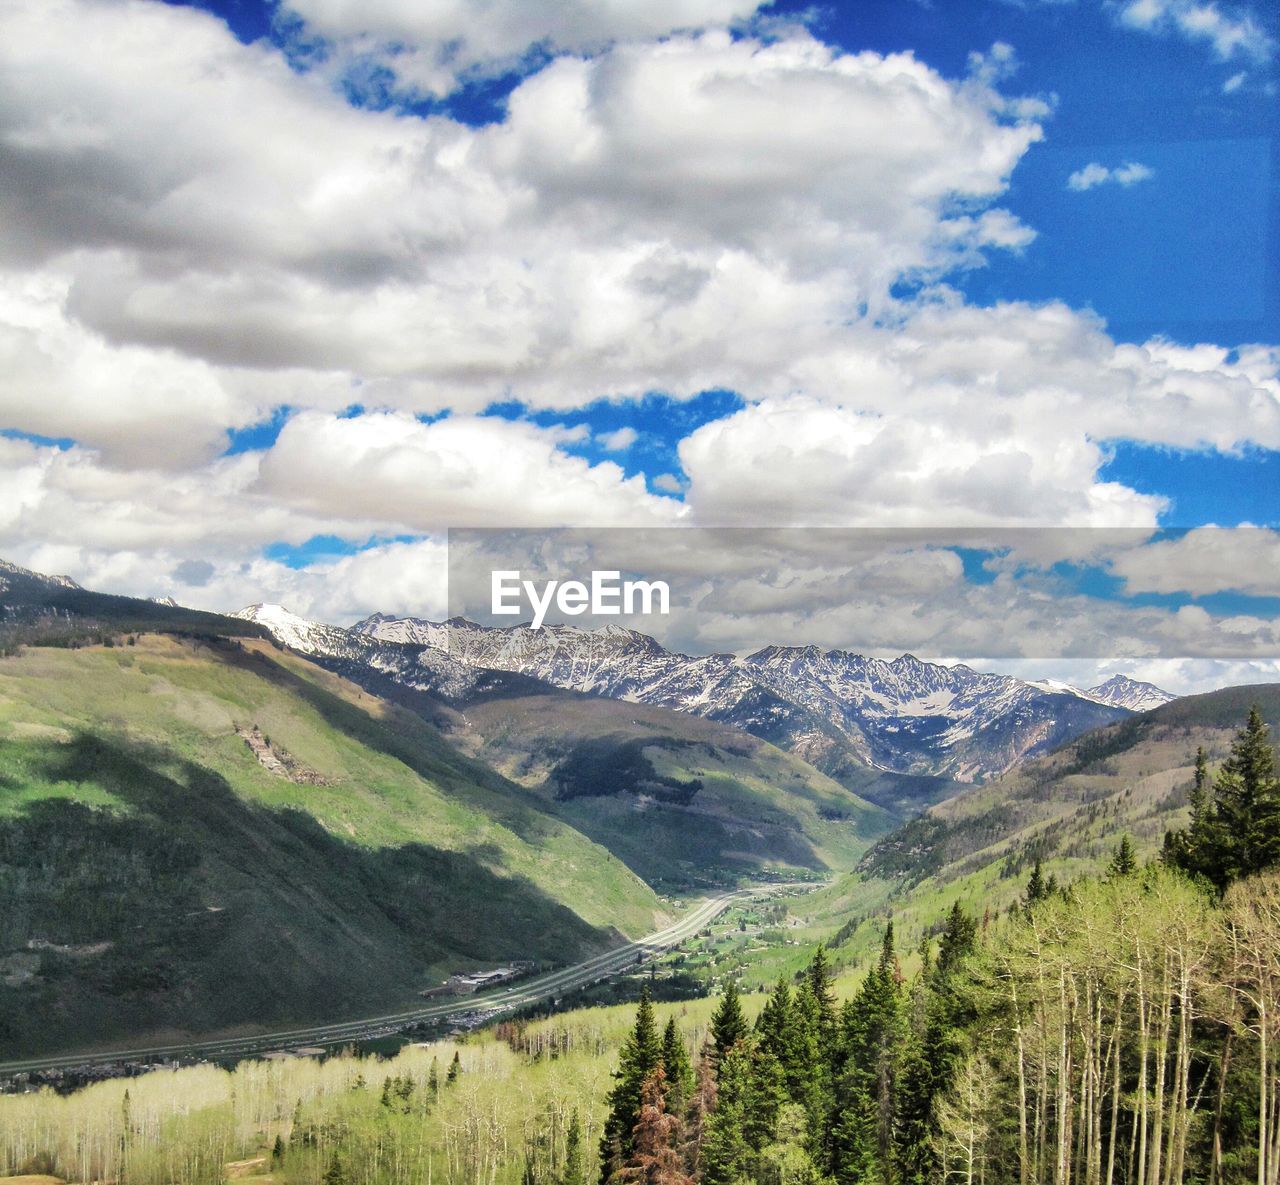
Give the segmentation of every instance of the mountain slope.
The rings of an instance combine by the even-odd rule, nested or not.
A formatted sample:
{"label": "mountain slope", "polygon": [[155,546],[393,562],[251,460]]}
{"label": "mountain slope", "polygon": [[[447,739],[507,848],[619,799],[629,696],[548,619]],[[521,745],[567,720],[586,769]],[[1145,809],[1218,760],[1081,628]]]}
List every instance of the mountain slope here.
{"label": "mountain slope", "polygon": [[[866,767],[913,776],[979,781],[1079,734],[1127,715],[1131,709],[1118,701],[1124,696],[1148,694],[1114,681],[1095,694],[923,661],[908,654],[889,662],[838,650],[769,646],[743,658],[721,654],[694,657],[670,652],[648,636],[615,626],[594,632],[565,626],[488,628],[457,618],[443,624],[375,615],[352,628],[369,637],[433,647],[468,665],[524,673],[572,690],[662,706],[731,724],[793,752],[860,793],[866,793]],[[951,786],[928,787],[944,794]]]}
{"label": "mountain slope", "polygon": [[[650,883],[683,889],[732,882],[764,872],[821,873],[850,869],[872,840],[890,827],[894,817],[800,760],[735,728],[664,709],[571,692],[521,674],[470,666],[408,634],[404,643],[310,623],[275,606],[252,606],[242,611],[321,663],[384,698],[396,700],[438,726],[452,742],[509,777],[537,791],[555,813],[610,850]],[[864,770],[864,780],[875,783],[878,775]]]}
{"label": "mountain slope", "polygon": [[467,750],[554,802],[558,813],[618,856],[651,883],[679,887],[727,883],[765,871],[783,874],[838,871],[852,867],[874,838],[892,825],[892,816],[791,755],[739,730],[658,708],[562,692],[555,695],[489,699],[466,708],[455,735]]}
{"label": "mountain slope", "polygon": [[1045,872],[1066,881],[1105,867],[1122,835],[1129,834],[1142,858],[1156,854],[1168,829],[1184,826],[1196,750],[1203,745],[1213,767],[1225,757],[1252,704],[1258,703],[1275,736],[1280,736],[1280,684],[1239,687],[1185,697],[1078,738],[1049,755],[1031,761],[990,784],[965,790],[876,842],[852,877],[816,894],[808,905],[810,924],[827,932],[841,925],[840,943],[847,951],[866,955],[873,944],[875,927],[865,924],[868,917],[892,913],[907,943],[916,941],[924,928],[935,926],[956,899],[977,915],[1006,908],[1020,897],[1035,860],[1043,861]]}
{"label": "mountain slope", "polygon": [[622,864],[555,815],[541,798],[460,754],[414,716],[262,641],[206,643],[145,635],[134,646],[26,649],[0,663],[0,1051],[28,1049],[315,1020],[406,1003],[458,965],[492,965],[513,958],[569,961],[655,927],[663,912],[654,893]]}

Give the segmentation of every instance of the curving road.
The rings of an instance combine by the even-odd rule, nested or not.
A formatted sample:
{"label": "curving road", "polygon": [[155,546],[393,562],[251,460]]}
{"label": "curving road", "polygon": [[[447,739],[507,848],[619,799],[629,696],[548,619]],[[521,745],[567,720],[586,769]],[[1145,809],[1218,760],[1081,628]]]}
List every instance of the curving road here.
{"label": "curving road", "polygon": [[510,985],[428,1006],[380,1016],[243,1037],[1,1062],[0,1077],[31,1071],[78,1068],[115,1062],[137,1062],[176,1057],[222,1058],[244,1056],[289,1046],[324,1045],[391,1035],[416,1022],[445,1020],[478,1012],[503,1013],[562,994],[600,980],[680,944],[738,900],[800,886],[777,884],[730,891],[704,901],[674,924],[637,941],[613,949],[584,962]]}

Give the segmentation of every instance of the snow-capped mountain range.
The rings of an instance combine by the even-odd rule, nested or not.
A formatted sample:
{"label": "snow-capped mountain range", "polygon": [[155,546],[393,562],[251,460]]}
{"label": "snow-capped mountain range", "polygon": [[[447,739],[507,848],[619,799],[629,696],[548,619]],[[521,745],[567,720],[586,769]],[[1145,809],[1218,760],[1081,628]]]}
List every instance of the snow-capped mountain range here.
{"label": "snow-capped mountain range", "polygon": [[835,777],[869,766],[902,774],[942,776],[961,781],[983,780],[1083,732],[1175,698],[1155,687],[1120,675],[1087,690],[923,661],[909,654],[887,662],[846,651],[771,645],[744,657],[728,654],[692,656],[671,652],[649,636],[618,626],[590,631],[567,626],[492,628],[456,618],[444,623],[375,614],[347,630],[306,621],[276,606],[258,605],[237,615],[264,624],[280,643],[309,654],[366,663],[399,682],[456,698],[474,688],[477,671],[501,671],[527,676],[568,690],[661,706],[732,724],[799,755]]}

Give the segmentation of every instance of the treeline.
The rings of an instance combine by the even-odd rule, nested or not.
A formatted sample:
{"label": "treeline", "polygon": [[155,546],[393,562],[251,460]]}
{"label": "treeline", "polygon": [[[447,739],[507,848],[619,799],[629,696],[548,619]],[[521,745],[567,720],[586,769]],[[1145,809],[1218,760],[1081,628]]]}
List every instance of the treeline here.
{"label": "treeline", "polygon": [[853,997],[837,1008],[822,947],[798,985],[780,981],[753,1026],[747,1026],[733,986],[725,991],[693,1077],[653,1028],[651,1005],[643,999],[622,1057],[601,1149],[601,1184],[908,1185],[963,1180],[968,1185],[1159,1185],[1280,1181],[1280,872],[1280,792],[1265,726],[1254,712],[1211,786],[1203,754],[1198,762],[1190,828],[1167,838],[1162,860],[1139,869],[1131,843],[1122,840],[1107,876],[1061,888],[1034,868],[1022,904],[1005,919],[980,924],[956,905],[936,948],[922,943],[919,972],[905,979],[889,923],[878,959]]}

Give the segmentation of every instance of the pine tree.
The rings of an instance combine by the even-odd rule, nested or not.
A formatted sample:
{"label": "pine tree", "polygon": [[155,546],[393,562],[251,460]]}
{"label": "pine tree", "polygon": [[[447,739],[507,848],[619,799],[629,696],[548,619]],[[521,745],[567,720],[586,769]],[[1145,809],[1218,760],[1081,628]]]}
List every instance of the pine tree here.
{"label": "pine tree", "polygon": [[566,1137],[565,1164],[560,1180],[560,1185],[585,1185],[586,1181],[582,1142],[582,1131],[579,1113],[576,1108],[572,1114]]}
{"label": "pine tree", "polygon": [[907,1036],[905,1005],[893,942],[893,927],[888,923],[877,965],[869,972],[856,996],[846,1004],[841,1014],[842,1068],[836,1087],[830,1139],[830,1168],[838,1180],[887,1183],[893,1181],[898,1130],[898,1065]]}
{"label": "pine tree", "polygon": [[792,1100],[805,1108],[810,1128],[816,1139],[821,1131],[831,1104],[832,1067],[835,1055],[832,1049],[824,1048],[819,1030],[820,1009],[813,995],[811,983],[806,976],[794,993],[786,1036],[786,1049],[783,1060],[788,1092]]}
{"label": "pine tree", "polygon": [[335,1148],[322,1179],[323,1185],[348,1185],[349,1179],[338,1152]]}
{"label": "pine tree", "polygon": [[462,1070],[459,1051],[455,1050],[453,1057],[446,1075],[446,1083],[454,1083],[458,1078]]}
{"label": "pine tree", "polygon": [[1197,753],[1196,774],[1191,799],[1192,818],[1189,828],[1166,837],[1163,859],[1193,876],[1203,876],[1222,891],[1233,881],[1280,864],[1280,790],[1268,728],[1255,704],[1244,727],[1234,737],[1230,757],[1222,764],[1209,797],[1207,763],[1202,750]]}
{"label": "pine tree", "polygon": [[1193,786],[1189,798],[1192,827],[1198,820],[1203,818],[1211,805],[1209,772],[1206,752],[1203,746],[1199,746],[1195,757]]}
{"label": "pine tree", "polygon": [[428,1080],[428,1086],[432,1095],[433,1101],[438,1101],[440,1090],[439,1065],[438,1058],[433,1056],[429,1071]]}
{"label": "pine tree", "polygon": [[791,1020],[790,1016],[792,1007],[791,992],[785,978],[780,977],[757,1018],[755,1028],[757,1046],[761,1051],[774,1055],[782,1065],[787,1062],[787,1035]]}
{"label": "pine tree", "polygon": [[1127,832],[1121,839],[1110,864],[1108,874],[1112,877],[1125,877],[1131,875],[1136,871],[1138,866],[1135,849]]}
{"label": "pine tree", "polygon": [[834,991],[832,986],[834,977],[825,944],[818,944],[808,969],[807,976],[818,1010],[818,1025],[820,1042],[829,1050],[832,1043],[836,1025],[836,1012]]}
{"label": "pine tree", "polygon": [[1231,754],[1221,767],[1214,788],[1215,800],[1214,813],[1220,834],[1220,865],[1218,878],[1223,885],[1280,863],[1280,785],[1277,781],[1268,727],[1263,721],[1258,706],[1254,705],[1244,728],[1236,735]]}
{"label": "pine tree", "polygon": [[630,1157],[632,1132],[641,1106],[641,1093],[646,1078],[661,1066],[662,1044],[657,1028],[648,986],[644,985],[641,991],[635,1023],[620,1052],[618,1069],[614,1073],[615,1084],[608,1096],[609,1113],[604,1125],[601,1142],[601,1181],[608,1181]]}
{"label": "pine tree", "polygon": [[727,984],[720,1003],[711,1019],[711,1031],[714,1056],[717,1060],[721,1058],[739,1042],[745,1039],[749,1031],[748,1025],[742,1010],[736,982],[731,979]]}
{"label": "pine tree", "polygon": [[278,1165],[283,1161],[285,1153],[285,1145],[281,1135],[277,1134],[274,1141],[271,1154],[271,1159],[274,1165]]}
{"label": "pine tree", "polygon": [[665,1076],[668,1111],[679,1116],[694,1087],[693,1069],[686,1045],[673,1016],[668,1021],[663,1034],[661,1060]]}
{"label": "pine tree", "polygon": [[944,976],[950,973],[962,959],[972,952],[976,944],[977,928],[975,919],[966,913],[957,900],[948,916],[947,924],[941,939],[936,969],[938,974]]}
{"label": "pine tree", "polygon": [[1024,901],[1027,908],[1044,899],[1050,894],[1043,874],[1041,861],[1037,859],[1035,863],[1025,891]]}
{"label": "pine tree", "polygon": [[747,1126],[751,1110],[750,1057],[744,1044],[736,1044],[721,1058],[716,1068],[716,1090],[715,1107],[706,1120],[701,1151],[702,1185],[735,1185],[750,1175],[751,1150],[747,1137]]}

